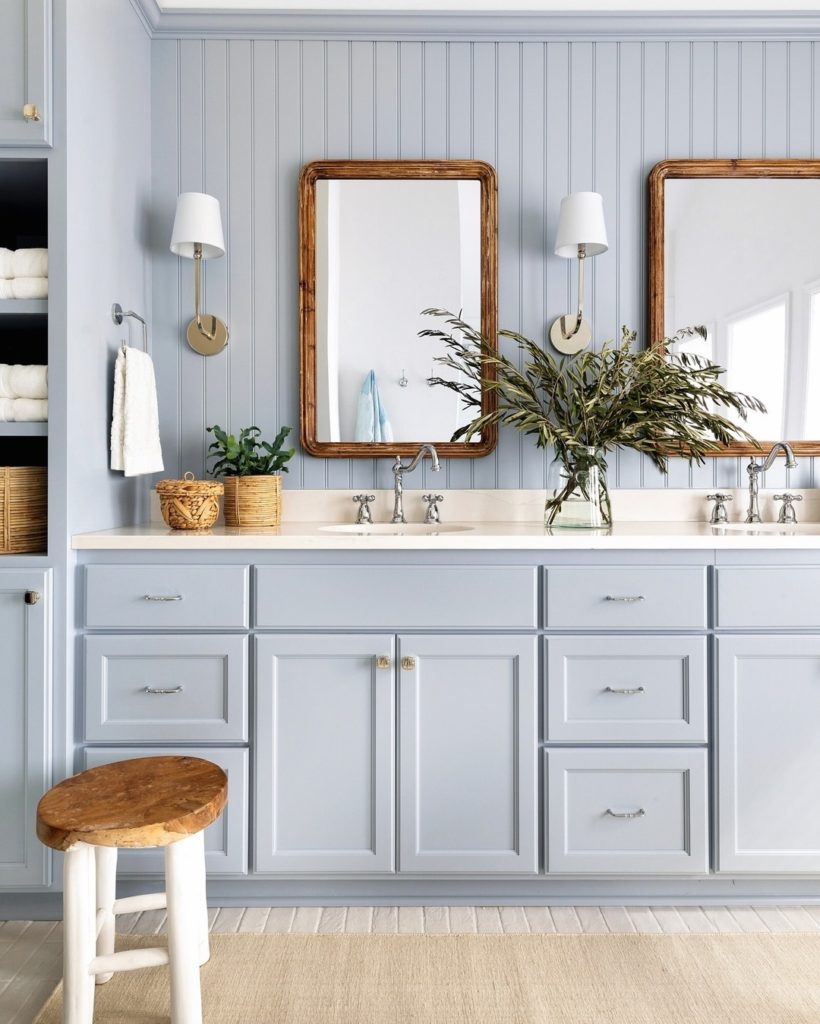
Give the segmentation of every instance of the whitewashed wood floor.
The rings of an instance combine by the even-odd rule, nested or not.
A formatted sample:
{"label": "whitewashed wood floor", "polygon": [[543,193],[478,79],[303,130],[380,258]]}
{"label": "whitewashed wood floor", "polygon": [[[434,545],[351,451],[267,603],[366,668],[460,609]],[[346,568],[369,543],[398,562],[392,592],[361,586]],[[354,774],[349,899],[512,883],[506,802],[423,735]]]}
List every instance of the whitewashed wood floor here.
{"label": "whitewashed wood floor", "polygon": [[[756,907],[735,906],[623,907],[567,906],[541,907],[358,907],[224,908],[208,912],[213,932],[386,933],[619,933],[756,932],[820,932],[820,906]],[[30,1024],[61,976],[62,926],[59,922],[0,922],[0,1023],[5,1024]],[[118,917],[118,932],[152,935],[164,929],[165,911],[154,911]]]}

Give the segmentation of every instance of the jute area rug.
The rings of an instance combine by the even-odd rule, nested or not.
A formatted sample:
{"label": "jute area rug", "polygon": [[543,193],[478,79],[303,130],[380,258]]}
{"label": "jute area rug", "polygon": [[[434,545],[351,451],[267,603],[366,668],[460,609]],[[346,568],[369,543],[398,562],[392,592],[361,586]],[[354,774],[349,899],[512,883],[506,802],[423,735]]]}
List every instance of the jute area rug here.
{"label": "jute area rug", "polygon": [[[201,972],[205,1024],[454,1024],[716,1024],[818,1024],[820,1020],[820,934],[665,935],[387,935],[213,934],[212,956]],[[119,974],[97,990],[94,1024],[168,1024],[168,969],[158,968]],[[34,1024],[60,1024],[61,988],[56,990]],[[156,937],[119,936],[119,949],[158,944]]]}

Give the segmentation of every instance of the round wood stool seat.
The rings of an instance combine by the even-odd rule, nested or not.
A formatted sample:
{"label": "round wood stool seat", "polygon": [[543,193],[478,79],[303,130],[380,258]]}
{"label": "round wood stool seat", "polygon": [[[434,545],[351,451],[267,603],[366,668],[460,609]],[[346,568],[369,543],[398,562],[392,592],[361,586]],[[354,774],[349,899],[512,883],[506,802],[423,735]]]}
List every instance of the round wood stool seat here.
{"label": "round wood stool seat", "polygon": [[37,834],[42,844],[64,852],[79,842],[96,846],[134,848],[166,846],[202,831],[219,817],[227,801],[227,776],[219,766],[200,758],[184,756],[154,756],[112,763],[90,769],[61,782],[43,796],[37,809]]}

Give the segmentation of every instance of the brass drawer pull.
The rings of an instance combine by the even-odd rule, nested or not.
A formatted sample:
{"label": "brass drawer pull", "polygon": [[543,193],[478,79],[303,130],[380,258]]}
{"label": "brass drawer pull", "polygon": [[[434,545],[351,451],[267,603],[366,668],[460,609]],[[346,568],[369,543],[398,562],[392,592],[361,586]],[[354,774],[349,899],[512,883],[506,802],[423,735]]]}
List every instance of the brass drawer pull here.
{"label": "brass drawer pull", "polygon": [[381,655],[376,657],[376,667],[379,669],[389,669],[392,663],[392,659],[388,656]]}
{"label": "brass drawer pull", "polygon": [[26,103],[22,109],[22,114],[24,119],[29,122],[41,122],[41,115],[36,104]]}
{"label": "brass drawer pull", "polygon": [[409,671],[416,668],[416,658],[412,656],[404,656],[401,660],[401,665],[402,669]]}
{"label": "brass drawer pull", "polygon": [[645,689],[642,685],[634,688],[614,688],[610,686],[606,686],[603,692],[621,695],[634,695],[644,693]]}
{"label": "brass drawer pull", "polygon": [[617,595],[606,595],[604,601],[618,603],[627,603],[627,604],[643,602],[646,598],[642,595],[625,595],[621,596]]}
{"label": "brass drawer pull", "polygon": [[145,594],[142,600],[153,602],[175,602],[183,600],[183,596],[181,595],[164,596],[158,595],[153,595]]}
{"label": "brass drawer pull", "polygon": [[614,818],[625,819],[635,819],[643,817],[646,813],[645,809],[641,808],[634,811],[625,811],[619,812],[608,808],[605,813],[605,814]]}
{"label": "brass drawer pull", "polygon": [[144,693],[154,695],[172,695],[182,693],[184,688],[182,685],[170,688],[154,688],[146,685],[143,691]]}
{"label": "brass drawer pull", "polygon": [[39,592],[30,590],[25,592],[24,598],[26,605],[33,605],[37,604],[40,600],[41,596]]}

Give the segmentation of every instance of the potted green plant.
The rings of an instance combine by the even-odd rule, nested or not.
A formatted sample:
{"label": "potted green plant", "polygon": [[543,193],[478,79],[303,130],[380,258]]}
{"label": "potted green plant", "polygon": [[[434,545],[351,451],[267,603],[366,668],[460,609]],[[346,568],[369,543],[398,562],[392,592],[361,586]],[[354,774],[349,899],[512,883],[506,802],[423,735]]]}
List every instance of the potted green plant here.
{"label": "potted green plant", "polygon": [[291,431],[291,427],[282,427],[272,443],[262,440],[260,427],[252,426],[240,429],[238,437],[215,425],[206,429],[215,437],[208,450],[208,459],[217,459],[209,473],[214,477],[222,477],[224,486],[224,521],[228,527],[279,527],[281,520],[281,473],[288,472],[287,462],[295,455],[295,448],[283,449],[283,444]]}
{"label": "potted green plant", "polygon": [[[704,327],[685,328],[656,348],[635,349],[636,333],[624,327],[621,343],[606,342],[599,351],[588,350],[574,357],[553,357],[533,341],[513,331],[501,330],[499,335],[516,343],[522,366],[493,348],[467,323],[447,310],[429,309],[423,313],[444,319],[444,328],[424,329],[419,335],[442,342],[446,353],[434,360],[458,374],[454,379],[431,378],[428,383],[458,392],[466,408],[477,414],[451,438],[468,440],[489,423],[505,424],[535,438],[538,448],[553,448],[559,477],[545,504],[545,526],[607,527],[612,520],[606,474],[608,453],[621,446],[645,453],[656,467],[666,474],[670,454],[699,463],[729,441],[740,439],[758,443],[743,427],[718,411],[729,410],[743,420],[750,409],[766,411],[759,399],[729,390],[719,382],[724,369],[692,352],[675,352],[675,345],[685,339],[707,337]],[[490,411],[481,412],[482,387],[491,391],[495,404]]]}

